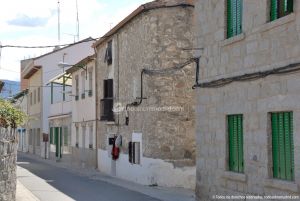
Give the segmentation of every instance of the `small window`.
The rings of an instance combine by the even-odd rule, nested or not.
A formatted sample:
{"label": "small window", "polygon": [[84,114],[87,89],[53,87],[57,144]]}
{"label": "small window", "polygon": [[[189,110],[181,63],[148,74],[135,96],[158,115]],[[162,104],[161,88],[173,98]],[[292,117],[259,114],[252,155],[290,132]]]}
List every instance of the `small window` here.
{"label": "small window", "polygon": [[271,0],[270,13],[270,20],[273,21],[277,19],[287,15],[293,12],[293,0]]}
{"label": "small window", "polygon": [[129,149],[128,154],[129,152],[129,162],[133,164],[140,164],[140,142],[129,142],[128,149]]}
{"label": "small window", "polygon": [[92,68],[90,69],[89,70],[88,74],[89,78],[89,89],[88,94],[91,98],[92,94],[93,88],[93,69]]}
{"label": "small window", "polygon": [[77,101],[79,98],[79,78],[77,74],[75,77],[75,100]]}
{"label": "small window", "polygon": [[85,76],[85,72],[83,72],[85,71],[81,72],[81,82],[82,80],[81,89],[82,89],[81,96],[82,99],[85,99],[85,83],[86,77]]}
{"label": "small window", "polygon": [[50,127],[50,144],[54,144],[54,140],[53,127]]}
{"label": "small window", "polygon": [[273,166],[273,177],[278,179],[289,180],[294,180],[294,154],[293,131],[293,112],[279,112],[277,113],[271,113],[271,117],[272,139],[272,144]]}
{"label": "small window", "polygon": [[41,91],[39,86],[38,89],[38,94],[37,98],[38,100],[38,104],[40,101],[40,95]]}
{"label": "small window", "polygon": [[64,144],[63,142],[64,146],[68,146],[68,136],[69,136],[68,132],[68,128],[69,127],[65,126],[63,131],[64,133],[63,132],[64,140]]}
{"label": "small window", "polygon": [[89,130],[89,148],[92,149],[93,147],[93,125],[90,125]]}
{"label": "small window", "polygon": [[242,33],[242,14],[243,0],[227,0],[227,38],[230,38],[234,36],[238,35]]}
{"label": "small window", "polygon": [[107,44],[107,48],[105,53],[105,57],[104,61],[109,65],[113,64],[112,63],[112,59],[113,61],[112,56],[112,41],[109,41]]}
{"label": "small window", "polygon": [[79,128],[80,127],[76,126],[76,131],[75,136],[76,134],[75,138],[76,140],[75,144],[75,147],[79,147]]}
{"label": "small window", "polygon": [[41,138],[40,140],[41,133],[40,132],[40,128],[37,128],[36,131],[36,145],[39,146],[40,146],[40,142]]}
{"label": "small window", "polygon": [[239,173],[243,173],[244,171],[244,167],[243,146],[243,117],[242,113],[237,115],[229,115],[227,116],[228,126],[228,131],[229,159],[229,171],[237,172]]}
{"label": "small window", "polygon": [[34,104],[33,103],[32,98],[32,91],[30,94],[30,105]]}
{"label": "small window", "polygon": [[82,148],[85,148],[85,144],[86,130],[86,126],[82,126]]}
{"label": "small window", "polygon": [[34,90],[34,104],[36,104],[36,90]]}

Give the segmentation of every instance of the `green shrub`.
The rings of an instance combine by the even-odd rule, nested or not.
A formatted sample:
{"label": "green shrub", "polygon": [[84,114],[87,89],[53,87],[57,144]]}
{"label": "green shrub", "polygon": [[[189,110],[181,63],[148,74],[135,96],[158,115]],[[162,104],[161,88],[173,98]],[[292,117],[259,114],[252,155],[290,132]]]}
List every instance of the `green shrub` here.
{"label": "green shrub", "polygon": [[0,99],[0,127],[9,128],[7,127],[15,128],[19,125],[22,125],[25,121],[27,118],[26,114],[13,106],[10,102]]}

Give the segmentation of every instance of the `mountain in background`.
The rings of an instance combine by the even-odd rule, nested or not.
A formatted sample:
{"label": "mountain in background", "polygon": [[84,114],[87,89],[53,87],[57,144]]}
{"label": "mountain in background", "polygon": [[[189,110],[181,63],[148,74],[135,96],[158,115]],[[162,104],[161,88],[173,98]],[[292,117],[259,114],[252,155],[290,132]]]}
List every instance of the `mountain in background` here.
{"label": "mountain in background", "polygon": [[18,81],[2,80],[1,81],[5,83],[3,88],[0,94],[0,98],[4,98],[5,99],[14,95],[20,91],[20,82]]}

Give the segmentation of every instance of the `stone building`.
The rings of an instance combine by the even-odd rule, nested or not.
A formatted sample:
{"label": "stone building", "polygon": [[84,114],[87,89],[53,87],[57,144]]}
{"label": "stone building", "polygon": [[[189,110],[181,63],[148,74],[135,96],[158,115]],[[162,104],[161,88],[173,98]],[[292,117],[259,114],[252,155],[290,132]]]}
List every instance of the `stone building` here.
{"label": "stone building", "polygon": [[[97,123],[98,170],[126,179],[147,185],[175,186],[195,189],[195,136],[194,93],[191,88],[194,82],[195,73],[194,65],[191,61],[192,53],[187,49],[192,47],[192,34],[193,2],[186,0],[177,0],[173,1],[154,1],[143,5],[138,8],[94,44],[96,50],[97,98],[97,119],[101,120]],[[166,70],[159,73],[162,68]]]}
{"label": "stone building", "polygon": [[299,196],[300,174],[300,126],[300,106],[299,102],[300,82],[299,75],[300,63],[300,2],[289,0],[198,0],[195,4],[196,34],[195,47],[204,48],[203,52],[196,53],[202,55],[199,76],[200,78],[196,86],[197,98],[197,183],[196,192],[198,200],[209,200],[218,195],[254,195],[265,196],[278,195]]}

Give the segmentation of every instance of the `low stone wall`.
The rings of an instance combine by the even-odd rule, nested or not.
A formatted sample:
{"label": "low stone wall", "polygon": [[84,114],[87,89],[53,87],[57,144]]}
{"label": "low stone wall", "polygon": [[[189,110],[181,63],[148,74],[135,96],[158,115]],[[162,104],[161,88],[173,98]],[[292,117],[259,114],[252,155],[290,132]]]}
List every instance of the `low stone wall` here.
{"label": "low stone wall", "polygon": [[8,129],[0,128],[0,201],[12,201],[16,200],[16,158],[18,145],[17,142],[17,138],[16,133],[14,129]]}

